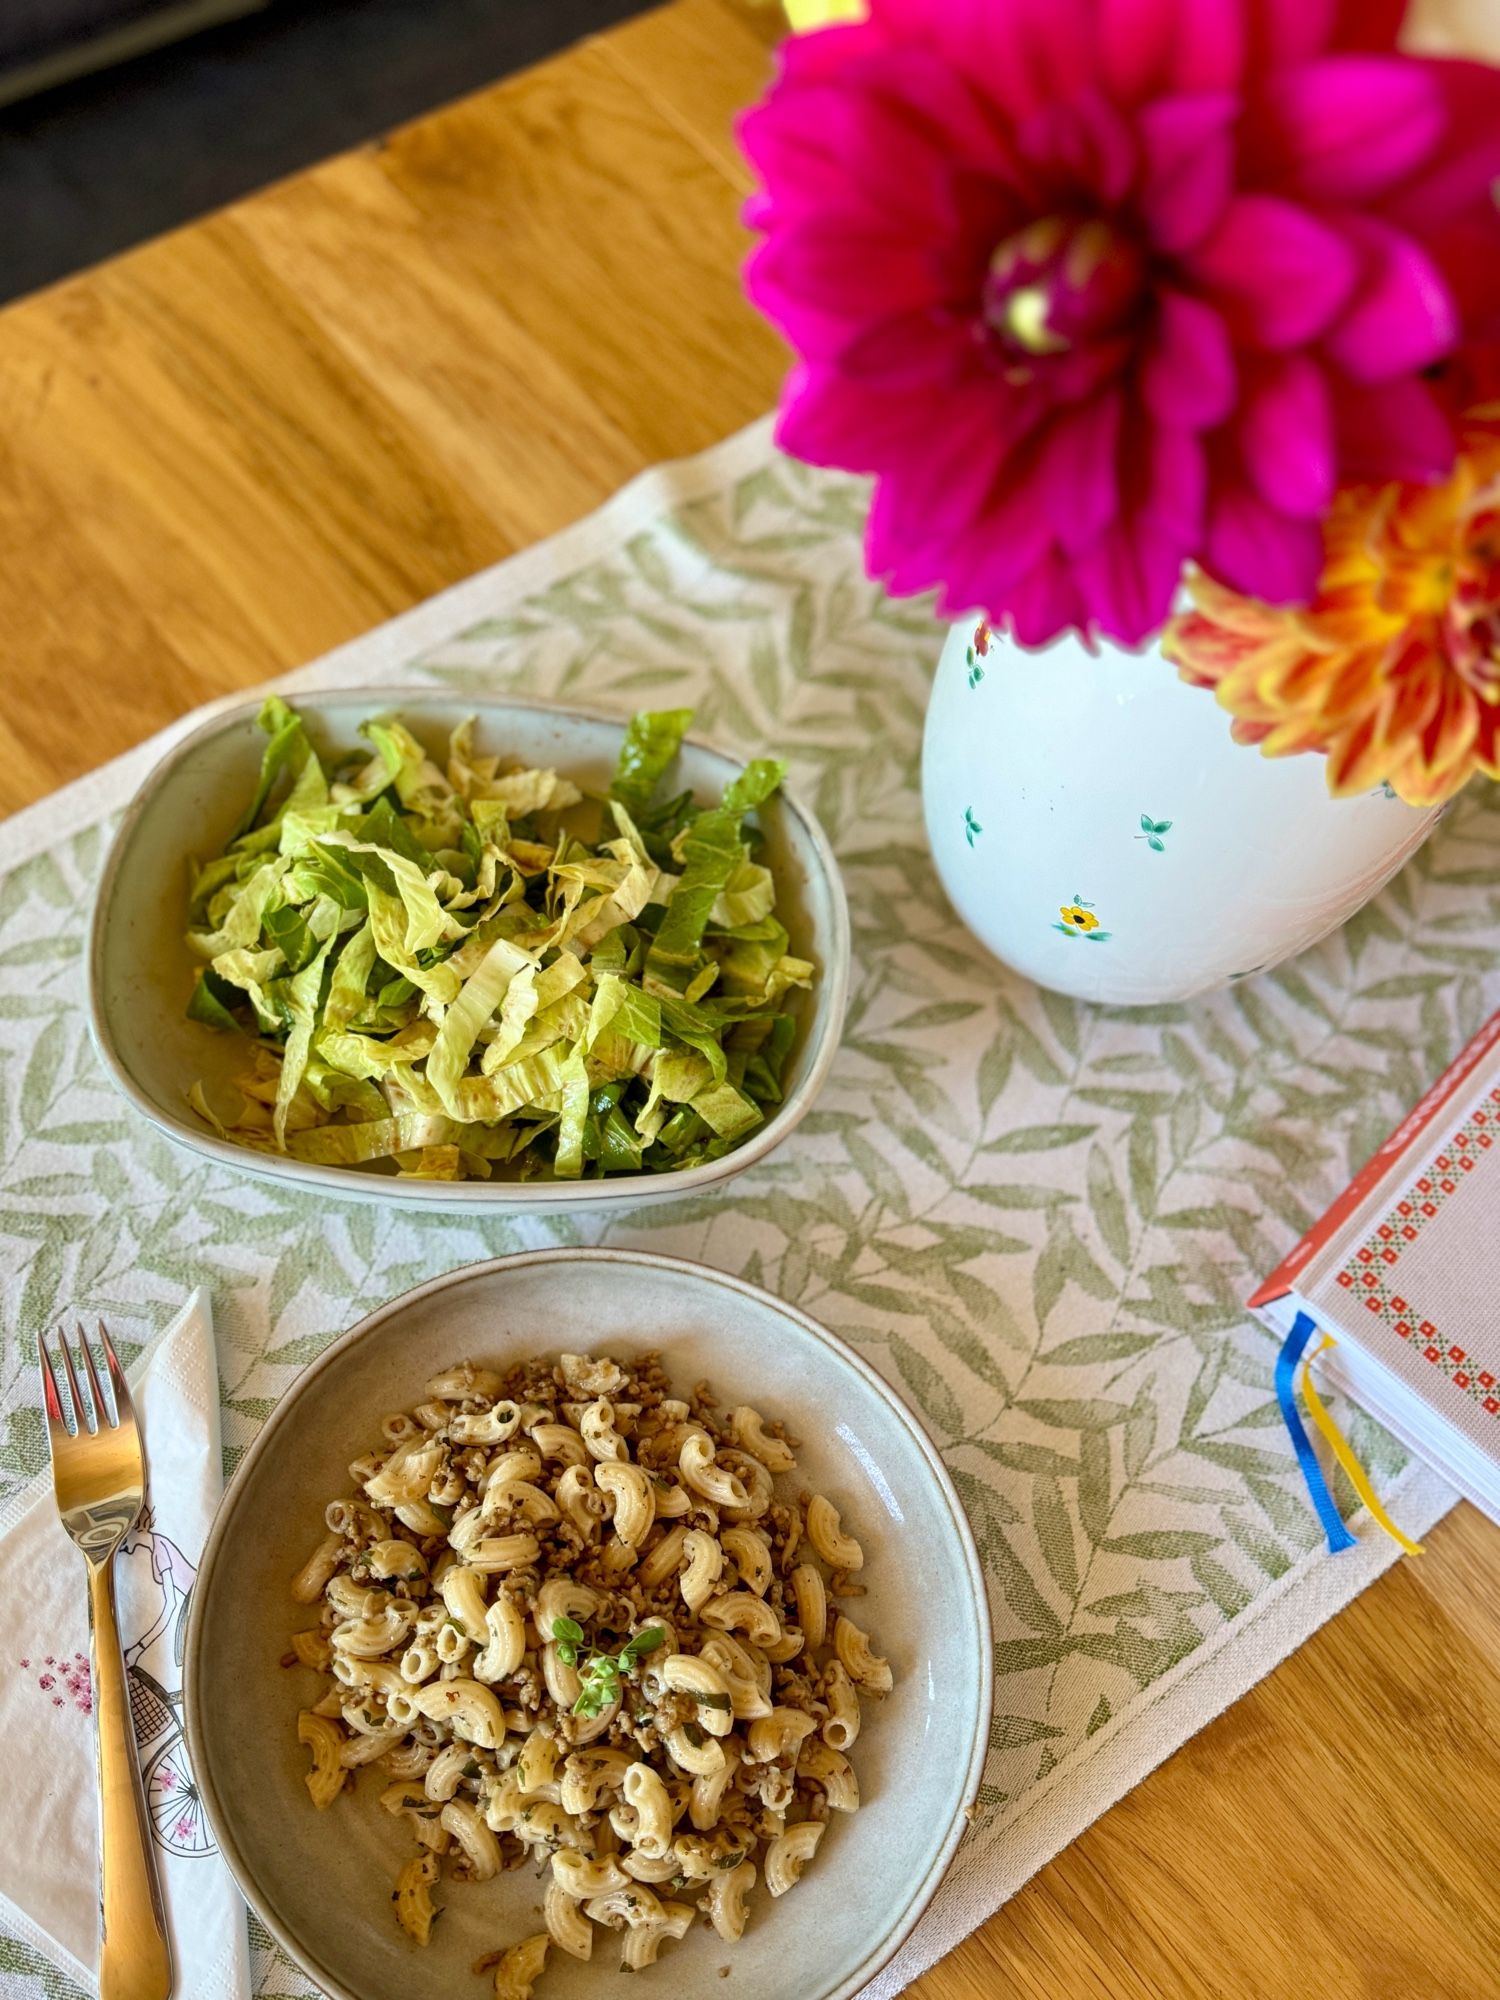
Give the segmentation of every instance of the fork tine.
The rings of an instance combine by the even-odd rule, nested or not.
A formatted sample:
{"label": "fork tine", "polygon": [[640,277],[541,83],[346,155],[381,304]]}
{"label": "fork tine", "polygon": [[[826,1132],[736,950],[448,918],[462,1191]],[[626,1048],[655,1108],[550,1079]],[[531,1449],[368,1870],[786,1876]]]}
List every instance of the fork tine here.
{"label": "fork tine", "polygon": [[59,1326],[57,1333],[71,1395],[74,1418],[78,1433],[92,1433],[93,1427],[87,1423],[84,1400],[81,1393],[75,1368],[65,1329]]}
{"label": "fork tine", "polygon": [[104,1396],[87,1335],[80,1320],[77,1327],[77,1335],[86,1368],[98,1427],[118,1428],[118,1420]]}
{"label": "fork tine", "polygon": [[44,1401],[49,1428],[60,1427],[66,1432],[66,1426],[55,1380],[55,1363],[44,1332],[38,1335],[38,1363],[43,1385]]}
{"label": "fork tine", "polygon": [[125,1375],[117,1357],[105,1323],[101,1319],[98,1323],[98,1332],[105,1359],[118,1422],[134,1423],[133,1405]]}

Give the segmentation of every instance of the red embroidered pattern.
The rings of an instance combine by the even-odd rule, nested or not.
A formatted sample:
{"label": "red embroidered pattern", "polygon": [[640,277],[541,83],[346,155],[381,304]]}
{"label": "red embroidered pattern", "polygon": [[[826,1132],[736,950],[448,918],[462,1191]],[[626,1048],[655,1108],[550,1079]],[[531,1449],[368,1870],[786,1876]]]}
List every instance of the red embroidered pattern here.
{"label": "red embroidered pattern", "polygon": [[1455,1389],[1469,1396],[1493,1417],[1500,1417],[1500,1384],[1493,1373],[1477,1369],[1464,1349],[1446,1338],[1395,1289],[1395,1268],[1403,1251],[1459,1189],[1483,1152],[1488,1151],[1500,1136],[1500,1089],[1497,1085],[1337,1274],[1337,1283],[1363,1300],[1366,1309],[1380,1317],[1400,1338],[1411,1343],[1427,1362],[1439,1368]]}

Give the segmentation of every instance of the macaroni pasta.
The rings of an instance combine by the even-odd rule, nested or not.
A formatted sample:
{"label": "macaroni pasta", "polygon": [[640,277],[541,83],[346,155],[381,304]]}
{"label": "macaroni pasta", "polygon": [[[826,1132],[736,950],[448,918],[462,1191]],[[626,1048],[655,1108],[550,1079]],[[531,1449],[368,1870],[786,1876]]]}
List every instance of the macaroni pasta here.
{"label": "macaroni pasta", "polygon": [[794,1442],[747,1404],[721,1416],[703,1385],[689,1401],[673,1396],[656,1357],[565,1356],[500,1372],[463,1363],[432,1377],[417,1408],[385,1418],[381,1442],[350,1467],[357,1491],[332,1502],[291,1588],[295,1602],[322,1606],[318,1625],[293,1635],[286,1663],[325,1674],[329,1683],[297,1716],[313,1805],[328,1810],[367,1764],[379,1769],[379,1804],[411,1831],[412,1850],[393,1884],[395,1918],[418,1944],[428,1942],[442,1881],[482,1883],[528,1863],[546,1868],[542,1931],[502,1946],[492,1957],[499,2000],[523,2000],[545,1973],[548,1947],[588,1962],[601,1928],[620,1934],[622,1968],[642,1970],[699,1921],[733,1942],[753,1919],[757,1884],[776,1899],[792,1888],[818,1851],[831,1814],[855,1810],[860,1790],[847,1753],[861,1730],[861,1700],[888,1692],[892,1673],[865,1631],[836,1607],[865,1554],[826,1495],[778,1496],[775,1480],[795,1467]]}

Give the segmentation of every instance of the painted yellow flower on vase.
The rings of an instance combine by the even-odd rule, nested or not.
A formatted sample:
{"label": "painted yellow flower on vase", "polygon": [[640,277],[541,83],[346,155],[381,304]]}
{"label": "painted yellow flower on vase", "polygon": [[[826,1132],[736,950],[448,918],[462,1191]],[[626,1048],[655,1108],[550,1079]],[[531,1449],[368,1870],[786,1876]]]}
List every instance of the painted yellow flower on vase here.
{"label": "painted yellow flower on vase", "polygon": [[1100,918],[1083,896],[1076,893],[1073,902],[1059,907],[1060,920],[1053,923],[1052,928],[1069,938],[1082,938],[1092,943],[1099,944],[1109,941],[1113,933],[1100,927]]}
{"label": "painted yellow flower on vase", "polygon": [[1162,645],[1186,681],[1210,689],[1234,718],[1233,735],[1273,756],[1312,750],[1326,754],[1328,790],[1335,796],[1357,795],[1387,785],[1412,806],[1429,807],[1450,798],[1476,771],[1500,777],[1500,403],[1470,411],[1455,472],[1442,484],[1346,488],[1338,494],[1324,526],[1324,567],[1316,594],[1306,607],[1275,608],[1241,596],[1200,573],[1188,581],[1195,609],[1170,621]]}

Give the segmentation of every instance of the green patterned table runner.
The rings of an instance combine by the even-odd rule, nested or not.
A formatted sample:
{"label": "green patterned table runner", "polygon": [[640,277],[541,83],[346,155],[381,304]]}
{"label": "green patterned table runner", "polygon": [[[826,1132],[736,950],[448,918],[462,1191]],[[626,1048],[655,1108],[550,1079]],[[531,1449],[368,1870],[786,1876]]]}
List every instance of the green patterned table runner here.
{"label": "green patterned table runner", "polygon": [[[213,1288],[231,1465],[300,1367],[361,1312],[448,1267],[526,1245],[608,1241],[688,1254],[763,1282],[852,1340],[922,1411],[970,1510],[992,1588],[998,1670],[994,1732],[978,1824],[930,1915],[871,1995],[890,1995],[987,1915],[1052,1853],[1376,1575],[1394,1553],[1363,1521],[1359,1550],[1326,1560],[1270,1392],[1271,1343],[1238,1303],[1500,999],[1500,791],[1471,790],[1418,858],[1358,920],[1290,967],[1203,1002],[1124,1013],[1041,993],[1000,969],[957,927],[925,853],[916,785],[925,687],[941,636],[923,608],[889,603],[860,570],[861,487],[781,461],[760,425],[700,459],[648,475],[588,522],[433,601],[283,684],[330,686],[402,678],[612,706],[695,705],[698,729],[738,753],[781,753],[836,844],[849,888],[856,954],[847,1035],[825,1096],[786,1148],[720,1193],[607,1222],[442,1218],[296,1197],[204,1163],[157,1138],[108,1088],[88,1043],[81,996],[89,895],[114,818],[157,752],[137,752],[0,828],[0,1253],[5,1291],[0,1505],[44,1460],[33,1368],[36,1331],[65,1306],[84,1302],[140,1341],[166,1322],[194,1281]],[[1356,1412],[1349,1433],[1404,1525],[1420,1533],[1449,1503],[1445,1490]],[[0,1938],[0,1995],[73,1991],[22,1946]],[[253,1924],[258,1991],[312,1991]]]}

